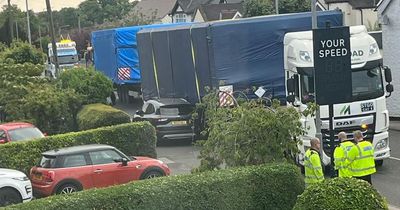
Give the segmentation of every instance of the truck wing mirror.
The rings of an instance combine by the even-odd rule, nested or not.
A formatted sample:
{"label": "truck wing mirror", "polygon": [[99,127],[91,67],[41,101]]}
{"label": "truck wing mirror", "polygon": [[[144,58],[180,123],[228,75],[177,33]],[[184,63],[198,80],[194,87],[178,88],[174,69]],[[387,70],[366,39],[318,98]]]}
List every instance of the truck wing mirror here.
{"label": "truck wing mirror", "polygon": [[394,86],[391,84],[387,84],[386,87],[386,91],[390,93],[394,91]]}
{"label": "truck wing mirror", "polygon": [[385,79],[387,83],[388,83],[392,82],[392,78],[391,69],[389,67],[385,66],[383,67],[384,69]]}
{"label": "truck wing mirror", "polygon": [[290,93],[295,93],[296,89],[296,80],[293,78],[289,78],[291,79],[287,79],[287,92]]}

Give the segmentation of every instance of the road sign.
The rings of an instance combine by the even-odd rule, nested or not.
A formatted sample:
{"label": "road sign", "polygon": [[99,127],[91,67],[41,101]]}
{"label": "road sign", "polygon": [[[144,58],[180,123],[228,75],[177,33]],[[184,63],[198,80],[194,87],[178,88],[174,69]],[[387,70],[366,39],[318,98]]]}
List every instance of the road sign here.
{"label": "road sign", "polygon": [[313,29],[314,63],[316,102],[320,105],[325,105],[349,102],[352,100],[352,89],[351,66],[350,36],[349,27],[337,27],[339,28]]}

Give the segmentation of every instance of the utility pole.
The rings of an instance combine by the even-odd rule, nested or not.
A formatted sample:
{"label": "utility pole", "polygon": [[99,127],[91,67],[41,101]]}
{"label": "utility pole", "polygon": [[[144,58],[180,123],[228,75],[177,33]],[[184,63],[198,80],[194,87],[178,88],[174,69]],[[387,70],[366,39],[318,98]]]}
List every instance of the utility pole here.
{"label": "utility pole", "polygon": [[13,29],[13,20],[11,12],[11,0],[8,0],[8,5],[7,10],[8,10],[7,14],[8,18],[9,30],[10,39],[10,43],[12,42],[14,38]]}
{"label": "utility pole", "polygon": [[276,14],[279,14],[279,0],[275,0],[275,10]]}
{"label": "utility pole", "polygon": [[[321,108],[317,107],[316,112],[316,122],[315,120],[316,126],[316,132],[315,137],[319,139],[321,143],[320,150],[320,154],[322,165],[323,163],[323,140],[321,131],[321,127],[322,121],[321,123],[320,109]],[[316,0],[312,0],[311,3],[312,21],[312,29],[317,29],[318,27],[317,23],[316,6]],[[316,85],[315,81],[315,77],[314,75],[314,88],[315,86]],[[315,89],[315,88],[314,89],[315,98],[316,98]],[[313,67],[315,65],[314,63]],[[315,73],[313,74],[315,75]]]}
{"label": "utility pole", "polygon": [[16,28],[15,26],[16,30],[16,39],[19,40],[19,32],[18,25],[18,21],[16,21],[15,24]]}
{"label": "utility pole", "polygon": [[80,13],[77,14],[78,20],[78,29],[80,35],[81,33],[81,26],[80,17]]}
{"label": "utility pole", "polygon": [[26,6],[27,22],[27,28],[28,38],[29,44],[32,44],[31,37],[30,23],[29,14],[28,0],[26,0]]}
{"label": "utility pole", "polygon": [[52,13],[51,9],[50,0],[46,0],[46,4],[48,16],[50,24],[50,33],[52,41],[52,52],[53,59],[55,66],[55,76],[58,77],[59,75],[59,67],[57,53],[57,48],[55,38],[55,34],[53,20]]}
{"label": "utility pole", "polygon": [[39,38],[40,48],[43,53],[42,39],[41,34],[41,29],[40,22],[38,26]]}

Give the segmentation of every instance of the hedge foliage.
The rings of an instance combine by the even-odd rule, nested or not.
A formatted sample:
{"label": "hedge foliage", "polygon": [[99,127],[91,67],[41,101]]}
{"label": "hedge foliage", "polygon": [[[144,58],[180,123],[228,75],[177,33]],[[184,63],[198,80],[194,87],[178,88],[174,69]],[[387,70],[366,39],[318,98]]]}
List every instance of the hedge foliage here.
{"label": "hedge foliage", "polygon": [[156,136],[154,127],[149,122],[139,122],[107,127],[91,130],[57,135],[31,141],[2,144],[0,146],[0,168],[7,168],[16,169],[28,173],[31,167],[37,164],[41,157],[41,153],[48,150],[71,146],[90,144],[105,144],[113,146],[117,148],[126,154],[130,155],[156,157]]}
{"label": "hedge foliage", "polygon": [[156,209],[188,209],[217,210],[268,209],[270,210],[279,209],[285,210],[290,209],[294,206],[297,196],[303,192],[304,188],[304,182],[300,173],[296,166],[287,164],[273,165],[266,165],[254,166],[213,171],[189,175],[165,177],[151,180],[138,181],[123,185],[102,189],[93,189],[66,196],[54,196],[10,207],[10,209],[58,209],[56,210],[73,208],[76,209],[147,209],[151,210]]}
{"label": "hedge foliage", "polygon": [[86,130],[101,127],[120,124],[127,123],[131,121],[129,115],[121,110],[112,107],[107,105],[101,104],[91,104],[85,106],[80,110],[78,114],[77,119],[79,130]]}
{"label": "hedge foliage", "polygon": [[62,72],[59,79],[59,83],[62,89],[72,89],[83,96],[83,104],[102,103],[106,103],[106,98],[110,96],[110,95],[113,90],[113,82],[102,73],[98,71],[96,71],[92,68],[87,69],[85,68],[74,68],[67,71]]}
{"label": "hedge foliage", "polygon": [[336,178],[332,179],[328,179],[321,183],[310,186],[304,192],[298,199],[296,204],[293,210],[312,210],[316,209],[333,210],[362,209],[387,210],[388,206],[385,200],[371,185],[364,181],[352,178]]}

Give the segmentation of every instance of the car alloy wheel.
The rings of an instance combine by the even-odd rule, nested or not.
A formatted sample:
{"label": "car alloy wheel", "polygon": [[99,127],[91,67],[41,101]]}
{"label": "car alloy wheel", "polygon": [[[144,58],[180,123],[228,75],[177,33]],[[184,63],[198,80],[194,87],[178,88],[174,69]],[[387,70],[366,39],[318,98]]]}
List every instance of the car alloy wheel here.
{"label": "car alloy wheel", "polygon": [[57,194],[69,194],[74,193],[78,191],[77,187],[71,184],[67,184],[67,185],[62,186],[58,192],[60,192]]}
{"label": "car alloy wheel", "polygon": [[145,179],[151,179],[163,176],[160,172],[156,171],[151,171],[147,173]]}

